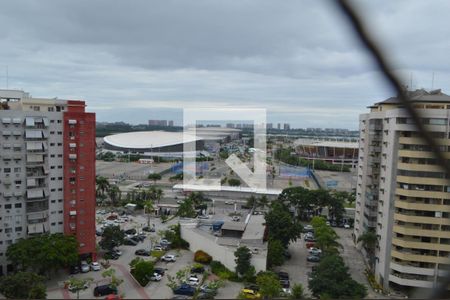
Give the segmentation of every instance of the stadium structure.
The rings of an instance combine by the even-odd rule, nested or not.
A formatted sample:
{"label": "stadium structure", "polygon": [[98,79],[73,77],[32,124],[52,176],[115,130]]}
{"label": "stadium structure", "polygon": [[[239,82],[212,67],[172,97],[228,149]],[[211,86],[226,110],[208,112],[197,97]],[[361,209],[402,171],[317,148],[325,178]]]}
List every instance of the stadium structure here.
{"label": "stadium structure", "polygon": [[224,128],[197,128],[194,135],[194,129],[188,129],[185,135],[181,132],[153,131],[145,131],[122,133],[107,136],[103,138],[103,150],[108,151],[117,152],[127,154],[138,154],[144,157],[155,157],[178,158],[182,158],[184,153],[184,145],[188,143],[193,146],[195,142],[196,156],[208,156],[209,154],[205,150],[205,143],[230,141],[240,137],[239,130],[235,129],[231,130]]}
{"label": "stadium structure", "polygon": [[339,140],[327,140],[305,139],[297,139],[294,143],[295,150],[299,157],[310,160],[319,160],[330,163],[342,165],[342,164],[351,166],[352,168],[356,168],[358,163],[358,142],[354,141]]}

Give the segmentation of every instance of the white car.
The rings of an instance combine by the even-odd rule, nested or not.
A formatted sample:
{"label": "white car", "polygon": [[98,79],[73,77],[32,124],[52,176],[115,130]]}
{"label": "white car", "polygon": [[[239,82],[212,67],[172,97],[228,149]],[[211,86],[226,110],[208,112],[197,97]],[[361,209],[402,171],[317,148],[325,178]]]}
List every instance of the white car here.
{"label": "white car", "polygon": [[86,261],[82,261],[80,265],[80,268],[82,273],[86,273],[90,271],[90,267],[88,263]]}
{"label": "white car", "polygon": [[224,202],[226,203],[225,204],[229,205],[233,205],[235,202],[236,201],[228,200]]}
{"label": "white car", "polygon": [[91,265],[91,270],[95,271],[99,271],[100,269],[100,264],[97,262],[92,262]]}
{"label": "white car", "polygon": [[346,223],[345,225],[344,223],[344,228],[346,229],[350,229],[350,225]]}
{"label": "white car", "polygon": [[310,254],[317,253],[321,254],[322,253],[321,249],[314,247],[310,247],[308,250],[308,251]]}
{"label": "white car", "polygon": [[155,251],[163,251],[163,248],[161,246],[157,245],[158,246],[154,246],[153,249]]}
{"label": "white car", "polygon": [[199,278],[195,275],[193,275],[191,274],[188,280],[188,284],[192,286],[198,286],[199,284]]}
{"label": "white car", "polygon": [[161,259],[166,262],[175,262],[176,260],[176,259],[175,255],[169,254],[167,254],[163,256],[162,255]]}
{"label": "white car", "polygon": [[240,221],[240,217],[238,216],[233,216],[232,218],[232,222],[233,221],[237,222]]}
{"label": "white car", "polygon": [[160,281],[162,277],[161,275],[157,273],[153,273],[153,274],[150,278],[151,281]]}

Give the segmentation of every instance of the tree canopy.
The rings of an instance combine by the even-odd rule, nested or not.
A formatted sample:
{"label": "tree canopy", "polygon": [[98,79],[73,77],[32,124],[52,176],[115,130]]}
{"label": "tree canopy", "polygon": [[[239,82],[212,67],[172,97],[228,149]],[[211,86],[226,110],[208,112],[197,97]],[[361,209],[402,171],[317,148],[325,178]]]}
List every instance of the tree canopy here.
{"label": "tree canopy", "polygon": [[249,248],[245,246],[240,246],[234,253],[234,254],[236,258],[235,260],[236,264],[236,273],[242,276],[243,275],[248,272],[251,266],[251,260],[252,254]]}
{"label": "tree canopy", "polygon": [[78,242],[74,236],[59,234],[45,234],[21,240],[16,243],[9,246],[6,253],[7,258],[12,264],[16,266],[17,270],[24,271],[32,271],[38,274],[46,274],[48,275],[53,271],[73,265],[78,262]]}
{"label": "tree canopy", "polygon": [[367,292],[365,286],[360,284],[351,278],[347,268],[344,263],[343,259],[338,254],[333,254],[331,255],[326,255],[321,261],[317,267],[312,273],[312,278],[309,283],[309,287],[314,297],[319,297],[326,295],[331,298],[336,299],[350,298],[355,299],[361,299],[365,297]]}
{"label": "tree canopy", "polygon": [[336,233],[330,226],[326,225],[326,220],[322,217],[314,217],[311,222],[314,229],[317,248],[318,246],[326,254],[334,253],[338,253],[338,248],[342,246],[337,242],[339,237]]}
{"label": "tree canopy", "polygon": [[284,262],[285,260],[284,255],[285,249],[280,241],[276,239],[272,239],[270,240],[269,241],[268,246],[267,263],[268,267],[277,266],[281,266]]}
{"label": "tree canopy", "polygon": [[102,238],[99,244],[102,249],[108,250],[112,250],[113,248],[123,244],[124,239],[125,235],[124,231],[121,230],[119,226],[108,226],[104,229],[103,233]]}
{"label": "tree canopy", "polygon": [[18,272],[11,275],[0,277],[0,291],[4,296],[8,298],[21,299],[46,299],[46,287],[44,283],[45,278],[44,277],[31,272]]}
{"label": "tree canopy", "polygon": [[271,272],[262,272],[257,275],[256,282],[259,287],[259,293],[264,297],[270,299],[276,298],[281,295],[282,288],[279,279],[277,275]]}
{"label": "tree canopy", "polygon": [[287,206],[279,201],[275,201],[271,204],[269,212],[268,211],[265,215],[266,226],[268,227],[269,240],[279,240],[282,244],[286,249],[290,242],[296,241],[298,237],[300,237],[302,230],[302,225],[296,220],[292,216]]}

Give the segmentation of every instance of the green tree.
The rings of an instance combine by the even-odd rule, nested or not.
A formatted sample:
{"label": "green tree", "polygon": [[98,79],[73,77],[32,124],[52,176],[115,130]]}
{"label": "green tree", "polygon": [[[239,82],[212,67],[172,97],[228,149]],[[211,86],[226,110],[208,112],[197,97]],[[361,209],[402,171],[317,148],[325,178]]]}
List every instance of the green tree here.
{"label": "green tree", "polygon": [[276,298],[281,295],[282,288],[279,279],[276,274],[275,274],[271,272],[262,272],[257,275],[256,282],[259,287],[259,293],[264,297],[267,299],[271,299]]}
{"label": "green tree", "polygon": [[118,186],[116,185],[112,185],[108,188],[107,192],[113,206],[117,206],[118,202],[120,202],[121,198],[121,192]]}
{"label": "green tree", "polygon": [[109,182],[107,178],[102,176],[96,176],[96,186],[97,184],[96,192],[97,196],[102,196],[104,197],[106,192],[110,186]]}
{"label": "green tree", "polygon": [[20,240],[16,243],[9,246],[6,253],[7,258],[18,270],[25,271],[29,271],[30,270],[36,273],[49,275],[53,271],[73,265],[78,261],[78,242],[74,236],[68,236],[61,234],[45,234],[39,236],[31,237],[27,239]]}
{"label": "green tree", "polygon": [[316,245],[325,253],[323,254],[338,253],[338,248],[342,246],[337,242],[339,237],[336,233],[330,226],[326,225],[326,220],[322,217],[314,217],[311,222],[315,232]]}
{"label": "green tree", "polygon": [[93,278],[80,278],[72,277],[66,282],[70,285],[68,286],[72,286],[73,291],[76,292],[77,296],[77,299],[79,299],[79,292],[85,289],[89,284],[93,282]]}
{"label": "green tree", "polygon": [[177,216],[182,217],[194,218],[197,214],[197,212],[195,211],[192,199],[188,198],[186,198],[180,205],[177,212]]}
{"label": "green tree", "polygon": [[333,299],[340,299],[344,298],[361,299],[366,296],[366,287],[353,280],[350,275],[347,268],[344,263],[343,259],[338,254],[333,254],[329,255],[326,255],[321,261],[317,267],[312,273],[312,278],[309,283],[309,287],[314,297],[320,297],[323,295],[327,295]]}
{"label": "green tree", "polygon": [[0,277],[0,291],[4,296],[8,298],[21,299],[46,299],[46,287],[44,283],[45,279],[44,277],[31,272],[19,272],[14,274]]}
{"label": "green tree", "polygon": [[154,209],[154,202],[151,200],[146,200],[144,203],[144,209],[147,215],[147,226],[150,226],[150,215],[151,213]]}
{"label": "green tree", "polygon": [[130,273],[132,274],[134,278],[138,281],[141,286],[145,286],[148,284],[150,276],[153,275],[154,271],[154,263],[150,261],[147,261],[141,258],[137,257],[130,263],[131,271]]}
{"label": "green tree", "polygon": [[116,288],[124,281],[123,279],[119,278],[115,275],[116,270],[112,268],[109,268],[109,269],[103,272],[102,275],[103,278],[110,278],[110,285]]}
{"label": "green tree", "polygon": [[109,250],[109,251],[123,243],[125,237],[125,233],[121,230],[119,226],[109,226],[104,229],[101,241],[100,240],[99,244],[102,249]]}
{"label": "green tree", "polygon": [[249,248],[245,246],[241,246],[237,248],[238,249],[234,252],[236,267],[236,273],[242,276],[243,275],[248,271],[251,266],[251,260],[252,254]]}
{"label": "green tree", "polygon": [[247,207],[255,209],[257,207],[258,203],[258,199],[253,195],[251,195],[251,196],[247,198],[246,203],[246,205]]}
{"label": "green tree", "polygon": [[293,285],[291,289],[291,293],[288,298],[292,300],[297,299],[304,299],[304,289],[302,285],[297,283]]}
{"label": "green tree", "polygon": [[157,183],[155,182],[162,179],[162,178],[161,174],[157,173],[153,173],[148,175],[148,179],[152,180],[154,183],[155,184]]}
{"label": "green tree", "polygon": [[230,178],[229,180],[228,178],[228,184],[231,186],[239,186],[241,185],[241,181],[238,179],[234,178]]}
{"label": "green tree", "polygon": [[171,247],[174,248],[180,248],[185,249],[189,248],[189,243],[183,239],[181,237],[181,227],[179,223],[178,224],[170,226],[168,230],[162,231],[161,237],[162,236],[170,242],[171,242]]}
{"label": "green tree", "polygon": [[272,240],[276,239],[280,241],[285,249],[286,249],[291,241],[296,241],[298,237],[300,237],[302,230],[302,226],[297,220],[293,219],[288,207],[279,201],[276,201],[271,203],[270,210],[265,215],[266,226],[268,227],[269,240],[272,239]]}
{"label": "green tree", "polygon": [[269,268],[275,266],[281,266],[284,262],[284,255],[285,249],[281,241],[276,239],[273,239],[269,240],[268,246],[267,263]]}
{"label": "green tree", "polygon": [[375,263],[375,249],[378,243],[378,239],[376,233],[372,230],[368,230],[358,237],[357,242],[362,244],[362,245],[366,251],[367,255],[369,259],[369,265],[371,270],[373,270]]}

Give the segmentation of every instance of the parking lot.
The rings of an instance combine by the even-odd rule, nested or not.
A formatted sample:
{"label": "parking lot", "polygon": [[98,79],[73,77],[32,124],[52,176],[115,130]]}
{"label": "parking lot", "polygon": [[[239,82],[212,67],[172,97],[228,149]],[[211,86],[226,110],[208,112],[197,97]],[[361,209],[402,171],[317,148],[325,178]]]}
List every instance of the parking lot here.
{"label": "parking lot", "polygon": [[[176,262],[157,262],[155,267],[160,267],[165,269],[165,274],[159,282],[149,282],[146,287],[141,287],[134,279],[129,272],[130,270],[129,263],[136,257],[135,251],[139,249],[151,250],[151,240],[158,241],[162,237],[158,236],[158,232],[166,229],[171,225],[177,222],[176,220],[162,224],[159,218],[152,218],[151,223],[155,224],[156,232],[146,233],[147,237],[144,241],[135,246],[127,246],[123,245],[119,247],[122,254],[117,260],[110,260],[111,268],[115,269],[116,277],[123,279],[123,283],[118,287],[119,292],[124,298],[135,299],[166,299],[174,296],[172,290],[167,286],[168,280],[167,275],[175,277],[177,272],[180,270],[193,265],[193,253],[187,250],[170,250],[166,253],[176,255]],[[93,280],[88,289],[79,292],[80,299],[90,299],[94,298],[93,291],[96,286],[100,285],[109,284],[109,279],[102,278],[102,274],[105,270],[102,266],[100,271],[92,271],[71,275],[66,271],[59,272],[53,279],[48,282],[47,299],[76,299],[77,295],[64,288],[64,282],[72,276],[76,278],[92,278]],[[236,298],[243,285],[236,283],[227,282],[224,287],[220,288],[216,297],[224,299]],[[134,228],[139,231],[142,227],[147,225],[147,216],[139,215],[129,218],[129,221],[117,224],[124,230]],[[98,222],[107,216],[105,215],[97,215]],[[103,300],[104,296],[98,298]],[[102,238],[97,237],[98,241]]]}

